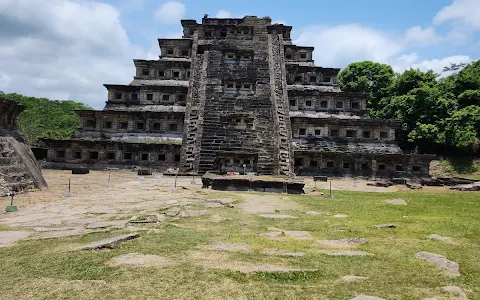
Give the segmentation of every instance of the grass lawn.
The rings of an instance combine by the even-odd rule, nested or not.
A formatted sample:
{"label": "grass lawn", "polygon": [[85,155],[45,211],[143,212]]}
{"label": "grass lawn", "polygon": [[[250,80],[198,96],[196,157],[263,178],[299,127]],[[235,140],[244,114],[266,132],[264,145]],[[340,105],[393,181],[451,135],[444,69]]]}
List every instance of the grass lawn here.
{"label": "grass lawn", "polygon": [[[237,198],[237,208],[211,208],[212,213],[229,219],[215,223],[209,216],[191,218],[167,219],[156,232],[141,232],[140,238],[126,242],[111,250],[89,251],[73,251],[73,247],[121,233],[121,230],[67,238],[38,241],[22,241],[10,248],[0,248],[0,299],[258,299],[350,299],[359,294],[378,296],[387,299],[421,299],[425,298],[454,299],[442,291],[443,286],[452,285],[460,287],[472,299],[480,299],[480,193],[421,190],[390,193],[375,193],[336,191],[334,200],[318,196],[268,194],[293,204],[296,208],[279,212],[297,217],[297,219],[268,219],[241,209],[244,194],[219,192],[215,196]],[[316,239],[367,238],[367,243],[351,249],[369,252],[374,256],[329,256],[321,253],[322,247],[311,240],[271,240],[258,234],[268,232],[268,227],[292,230],[308,231]],[[113,257],[131,252],[158,255],[171,262],[165,266],[145,268],[128,266],[115,267],[107,264]],[[262,264],[288,266],[294,268],[319,268],[316,272],[300,272],[288,274],[255,273],[245,274],[221,267],[238,261],[245,264]],[[427,262],[414,258],[419,251],[438,253],[459,264],[461,277],[449,277]],[[240,252],[209,251],[204,248],[215,243],[248,244],[252,251]],[[264,249],[279,249],[306,253],[300,257],[276,256],[263,254]],[[425,238],[432,233],[452,237],[457,244],[449,244]],[[392,205],[385,203],[385,199],[404,199],[409,205]],[[365,276],[366,280],[349,281],[341,280],[344,275]],[[377,229],[374,224],[395,223],[397,228]],[[328,212],[324,215],[310,215],[307,211]],[[348,218],[333,218],[334,214],[347,214]]]}

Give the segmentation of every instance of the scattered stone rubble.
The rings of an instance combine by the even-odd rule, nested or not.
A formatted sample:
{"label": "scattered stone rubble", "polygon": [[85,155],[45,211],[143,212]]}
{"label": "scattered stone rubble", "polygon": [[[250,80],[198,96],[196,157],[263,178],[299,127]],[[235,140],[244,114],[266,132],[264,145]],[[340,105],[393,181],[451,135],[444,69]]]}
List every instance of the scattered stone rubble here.
{"label": "scattered stone rubble", "polygon": [[446,275],[455,277],[461,275],[459,271],[459,266],[457,263],[447,259],[447,258],[439,254],[426,252],[418,252],[415,256],[419,259],[425,260],[433,264],[438,268],[442,270]]}

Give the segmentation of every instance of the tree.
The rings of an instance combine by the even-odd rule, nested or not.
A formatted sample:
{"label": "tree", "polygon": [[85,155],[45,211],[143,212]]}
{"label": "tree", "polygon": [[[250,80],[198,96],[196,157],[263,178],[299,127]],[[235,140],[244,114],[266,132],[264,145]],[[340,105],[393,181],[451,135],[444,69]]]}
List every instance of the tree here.
{"label": "tree", "polygon": [[467,149],[477,151],[480,144],[480,106],[475,105],[471,105],[454,112],[452,116],[446,120],[446,134],[448,143],[455,147],[462,149]]}
{"label": "tree", "polygon": [[370,61],[354,62],[341,71],[338,77],[341,89],[348,92],[355,92],[362,93],[366,97],[369,109],[371,109],[373,114],[375,114],[381,99],[389,95],[389,90],[394,80],[395,74],[391,66],[385,64],[375,63]]}
{"label": "tree", "polygon": [[14,93],[10,94],[2,94],[1,97],[21,103],[27,108],[18,116],[18,123],[19,131],[25,136],[27,143],[33,146],[38,146],[40,138],[66,139],[70,138],[78,127],[79,121],[79,117],[73,112],[76,110],[93,109],[80,103],[72,101],[66,101],[50,100],[46,98],[41,98],[29,97]]}
{"label": "tree", "polygon": [[453,79],[453,91],[455,94],[457,96],[468,90],[480,90],[480,60],[476,60],[478,61],[473,62],[456,74],[452,75]]}
{"label": "tree", "polygon": [[417,69],[410,69],[405,71],[400,75],[396,78],[393,84],[391,93],[398,96],[401,95],[407,95],[413,90],[417,88],[428,87],[434,87],[437,83],[436,79],[438,75],[431,71],[424,72]]}
{"label": "tree", "polygon": [[460,63],[458,64],[454,63],[450,63],[450,66],[447,66],[443,68],[443,72],[447,72],[451,71],[456,72],[464,68],[467,64],[468,63]]}

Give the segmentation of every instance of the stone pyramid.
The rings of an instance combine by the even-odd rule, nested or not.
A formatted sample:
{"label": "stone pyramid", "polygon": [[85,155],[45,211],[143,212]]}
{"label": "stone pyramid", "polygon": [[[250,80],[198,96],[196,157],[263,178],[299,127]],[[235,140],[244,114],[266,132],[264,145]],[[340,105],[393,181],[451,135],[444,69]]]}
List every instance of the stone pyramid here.
{"label": "stone pyramid", "polygon": [[45,189],[48,187],[43,177],[39,166],[30,148],[25,144],[23,139],[16,129],[16,119],[19,113],[23,111],[24,107],[11,100],[0,99],[0,196],[5,196],[12,190],[17,193],[37,189]]}

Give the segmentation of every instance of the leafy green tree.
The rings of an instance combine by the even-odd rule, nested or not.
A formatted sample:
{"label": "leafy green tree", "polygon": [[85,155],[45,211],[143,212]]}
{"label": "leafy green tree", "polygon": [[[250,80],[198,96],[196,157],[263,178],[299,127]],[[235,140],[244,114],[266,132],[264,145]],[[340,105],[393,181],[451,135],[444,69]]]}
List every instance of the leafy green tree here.
{"label": "leafy green tree", "polygon": [[477,60],[468,65],[459,72],[453,76],[454,80],[454,92],[457,96],[468,90],[480,90],[480,60]]}
{"label": "leafy green tree", "polygon": [[78,110],[93,109],[75,101],[68,101],[50,100],[46,98],[41,98],[29,97],[14,93],[10,94],[1,93],[0,97],[19,102],[27,108],[19,115],[18,122],[18,126],[20,131],[24,136],[30,145],[35,146],[39,146],[39,140],[43,138],[64,139],[70,138],[78,127],[79,122],[79,118],[73,111]]}
{"label": "leafy green tree", "polygon": [[407,95],[412,91],[418,88],[427,87],[434,87],[437,83],[436,79],[438,75],[431,71],[424,72],[417,69],[410,69],[405,71],[400,75],[396,78],[392,86],[391,94],[396,95]]}
{"label": "leafy green tree", "polygon": [[372,114],[375,114],[380,100],[384,97],[389,96],[389,91],[391,86],[394,81],[395,75],[391,66],[384,64],[377,63],[369,61],[363,61],[350,64],[344,69],[340,73],[338,77],[341,89],[348,92],[357,92],[365,95],[368,103],[368,107],[372,110]]}
{"label": "leafy green tree", "polygon": [[475,105],[471,105],[454,112],[452,116],[446,120],[446,135],[448,143],[457,148],[478,151],[480,144],[480,106]]}
{"label": "leafy green tree", "polygon": [[478,90],[467,90],[458,95],[458,100],[459,104],[463,107],[474,105],[480,106],[480,89],[476,89]]}

